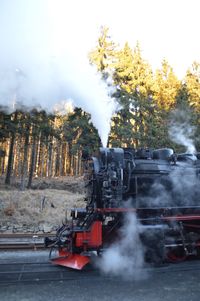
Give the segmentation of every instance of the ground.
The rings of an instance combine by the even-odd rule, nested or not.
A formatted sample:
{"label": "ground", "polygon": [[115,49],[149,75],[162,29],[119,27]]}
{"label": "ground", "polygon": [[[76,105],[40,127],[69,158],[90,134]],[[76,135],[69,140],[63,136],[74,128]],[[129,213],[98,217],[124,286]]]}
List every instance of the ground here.
{"label": "ground", "polygon": [[65,219],[69,217],[70,208],[75,207],[84,207],[85,205],[84,199],[85,195],[84,186],[84,182],[82,177],[71,177],[63,177],[48,179],[44,178],[40,179],[33,179],[33,189],[21,191],[19,183],[17,180],[10,186],[5,186],[2,177],[0,180],[0,233],[5,232],[9,233],[18,232],[33,232],[37,233],[50,232],[54,231]]}
{"label": "ground", "polygon": [[[60,301],[65,300],[75,301],[79,300],[84,301],[134,301],[199,301],[200,291],[200,282],[199,284],[200,270],[199,261],[195,262],[187,262],[174,265],[154,268],[150,268],[146,277],[142,279],[134,280],[133,279],[123,280],[123,275],[115,276],[101,274],[99,271],[91,269],[84,271],[76,271],[61,267],[46,265],[41,266],[35,265],[39,270],[44,272],[45,278],[42,282],[38,278],[42,278],[41,273],[36,273],[35,269],[31,271],[24,269],[24,278],[30,280],[25,282],[23,277],[15,283],[11,283],[5,276],[5,271],[0,270],[0,300],[5,301],[52,301],[56,300]],[[19,254],[10,252],[0,253],[0,264],[13,264],[11,271],[12,276],[16,268],[14,262],[22,263],[25,262],[48,262],[48,256],[47,251],[20,251]],[[55,279],[52,281],[52,269],[65,275],[65,280],[62,280],[54,274]],[[6,278],[3,282],[1,277]],[[20,269],[20,264],[17,269]]]}

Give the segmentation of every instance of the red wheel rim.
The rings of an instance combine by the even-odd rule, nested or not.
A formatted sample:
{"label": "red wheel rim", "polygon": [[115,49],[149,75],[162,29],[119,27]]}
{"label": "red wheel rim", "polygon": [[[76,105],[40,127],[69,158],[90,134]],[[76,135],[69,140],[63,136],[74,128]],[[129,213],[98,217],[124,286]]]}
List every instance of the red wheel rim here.
{"label": "red wheel rim", "polygon": [[167,254],[167,259],[171,262],[181,262],[185,260],[186,260],[187,257],[184,251],[185,250],[181,250],[175,249],[174,250],[170,250]]}

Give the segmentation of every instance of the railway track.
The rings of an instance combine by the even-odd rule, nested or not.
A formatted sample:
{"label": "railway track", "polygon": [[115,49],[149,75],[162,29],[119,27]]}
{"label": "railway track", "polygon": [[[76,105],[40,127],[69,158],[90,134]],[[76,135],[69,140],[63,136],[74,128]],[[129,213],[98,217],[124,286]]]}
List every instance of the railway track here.
{"label": "railway track", "polygon": [[[44,248],[44,243],[43,243],[45,235],[46,234],[35,234],[29,233],[23,234],[25,233],[21,233],[13,234],[15,233],[11,234],[0,234],[0,250],[16,250],[33,249],[35,250]],[[47,236],[53,237],[54,235],[55,234],[51,234]]]}
{"label": "railway track", "polygon": [[65,281],[89,279],[93,279],[99,276],[99,272],[95,270],[90,268],[85,271],[79,271],[67,269],[63,267],[59,266],[55,266],[50,263],[46,262],[42,262],[32,263],[24,263],[0,264],[0,285],[24,283],[36,282],[55,281]]}
{"label": "railway track", "polygon": [[[114,277],[111,275],[102,275],[98,270],[91,266],[90,266],[85,269],[80,271],[74,270],[59,266],[55,266],[48,262],[18,262],[16,263],[6,263],[0,264],[0,286],[5,285],[17,284],[24,283],[34,283],[56,281],[84,281],[82,280],[91,281],[100,280],[121,281],[123,277]],[[159,274],[168,273],[181,273],[184,275],[185,272],[196,271],[200,271],[200,261],[192,261],[190,262],[186,262],[179,264],[171,264],[167,266],[159,267],[150,267],[142,269],[150,278],[153,274],[154,277],[159,277]]]}
{"label": "railway track", "polygon": [[[44,234],[26,234],[21,233],[17,234],[0,234],[0,252],[7,254],[13,254],[6,258],[0,260],[0,286],[7,285],[25,283],[33,283],[55,281],[84,281],[82,280],[93,281],[103,279],[114,281],[121,281],[122,277],[113,277],[109,275],[102,275],[98,270],[91,266],[85,267],[87,268],[81,271],[74,270],[59,266],[53,265],[48,261],[48,252],[40,249],[44,249],[43,240],[45,236]],[[156,278],[161,273],[183,273],[191,271],[200,271],[200,260],[190,260],[181,263],[164,265],[160,267],[149,267],[144,268],[144,272],[151,275],[154,274]],[[22,255],[15,255],[25,253]],[[54,237],[54,234],[50,235]],[[28,251],[21,251],[26,250]]]}

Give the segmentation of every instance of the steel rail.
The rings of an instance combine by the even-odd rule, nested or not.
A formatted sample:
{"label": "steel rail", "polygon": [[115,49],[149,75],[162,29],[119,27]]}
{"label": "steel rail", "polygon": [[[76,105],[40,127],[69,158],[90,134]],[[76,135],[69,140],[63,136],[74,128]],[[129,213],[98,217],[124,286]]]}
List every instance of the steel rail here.
{"label": "steel rail", "polygon": [[[12,233],[8,233],[10,234],[2,233],[4,234],[0,234],[0,250],[15,250],[30,249],[34,249],[34,250],[38,249],[42,249],[44,248],[44,244],[43,240],[46,235],[44,234],[23,233],[16,233],[18,234]],[[47,236],[54,237],[55,237],[55,234],[51,234]]]}
{"label": "steel rail", "polygon": [[[121,277],[114,277],[111,275],[103,275],[96,269],[92,267],[88,269],[80,271],[76,271],[58,266],[53,266],[49,263],[45,262],[38,262],[36,263],[26,263],[18,264],[20,263],[4,264],[0,264],[0,286],[7,285],[24,283],[28,283],[56,281],[76,281],[91,280],[89,281],[100,279],[100,278],[115,281],[121,281]],[[200,270],[200,261],[194,260],[193,261],[180,264],[171,264],[159,267],[145,267],[141,270],[150,274],[169,273],[186,272],[196,270],[194,271]],[[9,269],[9,266],[13,268],[16,264],[18,270],[5,271],[6,267]],[[31,265],[33,269],[31,271]],[[4,271],[1,271],[3,267]]]}
{"label": "steel rail", "polygon": [[0,233],[0,238],[32,238],[34,236],[38,236],[36,237],[42,238],[46,237],[48,234],[48,237],[54,237],[56,233]]}
{"label": "steel rail", "polygon": [[[58,266],[53,266],[52,264],[45,262],[35,263],[27,263],[21,264],[17,263],[7,264],[0,264],[0,286],[5,285],[13,284],[26,283],[53,281],[61,281],[80,280],[94,278],[94,276],[99,276],[99,273],[93,269],[87,269],[87,272],[85,271],[78,272],[73,270],[68,269]],[[91,271],[93,276],[91,277],[90,273]]]}

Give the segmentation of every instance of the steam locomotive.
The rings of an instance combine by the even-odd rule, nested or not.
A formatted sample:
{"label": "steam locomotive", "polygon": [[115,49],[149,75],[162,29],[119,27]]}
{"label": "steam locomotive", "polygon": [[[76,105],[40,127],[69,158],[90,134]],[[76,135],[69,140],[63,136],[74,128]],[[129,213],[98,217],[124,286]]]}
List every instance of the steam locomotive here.
{"label": "steam locomotive", "polygon": [[[84,209],[71,209],[71,222],[64,224],[58,229],[55,239],[45,238],[45,245],[50,248],[50,258],[53,263],[76,269],[81,269],[90,262],[91,255],[101,256],[108,248],[121,239],[122,232],[120,231],[128,214],[136,216],[140,239],[145,248],[145,260],[158,263],[168,261],[180,261],[192,256],[198,256],[200,252],[200,155],[187,153],[175,154],[173,150],[168,148],[153,150],[148,149],[114,148],[100,148],[98,155],[94,157],[89,157],[84,153],[83,160],[85,168],[86,205]],[[53,258],[51,252],[56,249],[59,255]]]}

